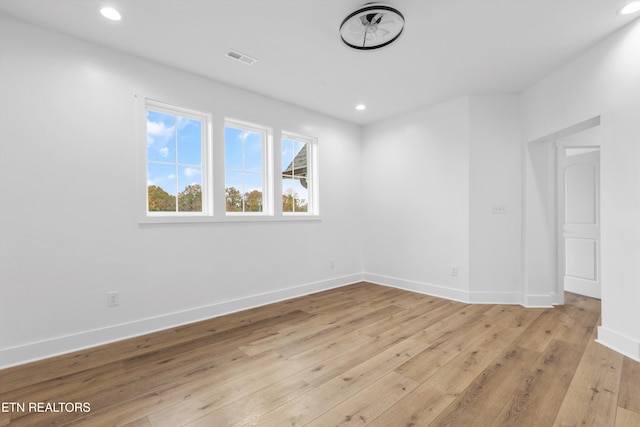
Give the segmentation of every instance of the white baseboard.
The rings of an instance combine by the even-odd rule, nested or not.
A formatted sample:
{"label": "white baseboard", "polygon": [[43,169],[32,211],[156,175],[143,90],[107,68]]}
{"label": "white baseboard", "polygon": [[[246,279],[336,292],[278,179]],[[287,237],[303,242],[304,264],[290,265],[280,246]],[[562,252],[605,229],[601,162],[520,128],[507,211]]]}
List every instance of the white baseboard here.
{"label": "white baseboard", "polygon": [[556,296],[552,294],[548,295],[539,295],[523,294],[521,305],[528,308],[551,308],[558,303]]}
{"label": "white baseboard", "polygon": [[318,292],[359,282],[363,280],[363,274],[345,276],[251,296],[159,316],[82,332],[18,346],[0,350],[0,369],[18,365],[117,341],[211,318]]}
{"label": "white baseboard", "polygon": [[413,281],[376,274],[364,273],[363,276],[363,280],[367,282],[396,288],[423,294],[429,295],[461,302],[469,302],[468,292],[440,286],[422,282]]}
{"label": "white baseboard", "polygon": [[524,305],[522,302],[523,298],[520,293],[502,292],[471,292],[463,290],[459,290],[422,282],[413,281],[392,277],[368,273],[364,273],[363,277],[365,281],[373,283],[438,297],[465,303],[488,304],[517,304]]}
{"label": "white baseboard", "polygon": [[500,304],[523,305],[523,298],[522,294],[518,293],[508,292],[469,292],[469,302],[477,304]]}
{"label": "white baseboard", "polygon": [[598,337],[595,341],[601,344],[636,361],[640,362],[640,342],[603,326],[598,326]]}

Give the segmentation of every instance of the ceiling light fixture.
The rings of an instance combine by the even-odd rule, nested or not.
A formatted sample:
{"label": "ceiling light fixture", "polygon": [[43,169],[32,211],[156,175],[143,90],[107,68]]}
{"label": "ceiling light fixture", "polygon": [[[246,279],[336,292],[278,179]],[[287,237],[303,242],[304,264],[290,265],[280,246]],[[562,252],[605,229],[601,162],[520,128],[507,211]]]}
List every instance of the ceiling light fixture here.
{"label": "ceiling light fixture", "polygon": [[372,50],[384,47],[390,44],[399,38],[403,31],[405,21],[403,15],[396,9],[390,6],[380,3],[368,3],[349,14],[342,22],[339,30],[342,41],[349,47],[359,50]]}
{"label": "ceiling light fixture", "polygon": [[119,11],[112,7],[107,7],[100,8],[100,13],[106,18],[113,21],[119,21],[122,19],[122,15]]}
{"label": "ceiling light fixture", "polygon": [[360,104],[356,105],[355,109],[359,111],[362,111],[366,109],[366,106],[363,104]]}
{"label": "ceiling light fixture", "polygon": [[634,13],[640,11],[640,1],[635,1],[637,2],[632,2],[627,4],[618,10],[618,14],[622,15],[626,15]]}

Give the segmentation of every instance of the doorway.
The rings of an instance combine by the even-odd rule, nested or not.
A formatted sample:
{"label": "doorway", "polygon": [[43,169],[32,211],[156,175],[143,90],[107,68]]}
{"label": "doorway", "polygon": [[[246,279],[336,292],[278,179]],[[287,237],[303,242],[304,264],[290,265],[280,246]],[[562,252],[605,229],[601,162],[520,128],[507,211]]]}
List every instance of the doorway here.
{"label": "doorway", "polygon": [[557,154],[557,207],[558,283],[566,291],[600,299],[601,295],[600,267],[600,131],[599,126],[556,140]]}

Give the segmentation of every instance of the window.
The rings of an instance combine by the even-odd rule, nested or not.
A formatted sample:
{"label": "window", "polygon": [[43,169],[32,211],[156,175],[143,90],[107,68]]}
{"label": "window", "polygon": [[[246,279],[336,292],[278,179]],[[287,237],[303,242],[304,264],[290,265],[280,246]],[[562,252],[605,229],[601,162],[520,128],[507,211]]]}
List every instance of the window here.
{"label": "window", "polygon": [[147,160],[146,164],[147,180],[147,215],[200,215],[209,213],[207,193],[209,189],[207,166],[208,141],[210,117],[203,113],[146,100],[146,118]]}
{"label": "window", "polygon": [[282,208],[283,214],[298,214],[317,213],[314,201],[315,169],[313,165],[316,144],[314,139],[306,137],[297,136],[292,134],[283,133],[281,144],[282,156]]}
{"label": "window", "polygon": [[270,133],[268,129],[259,126],[231,120],[226,120],[224,134],[225,146],[225,189],[226,211],[227,215],[240,214],[272,214],[271,205],[271,175],[269,171],[270,165]]}
{"label": "window", "polygon": [[[214,122],[210,113],[160,102],[135,93],[137,120],[136,131],[139,143],[137,147],[138,166],[138,217],[140,223],[175,223],[278,221],[313,221],[318,219],[317,184],[317,139],[276,130],[280,143],[274,143],[272,128],[229,118]],[[281,170],[276,172],[275,165]]]}

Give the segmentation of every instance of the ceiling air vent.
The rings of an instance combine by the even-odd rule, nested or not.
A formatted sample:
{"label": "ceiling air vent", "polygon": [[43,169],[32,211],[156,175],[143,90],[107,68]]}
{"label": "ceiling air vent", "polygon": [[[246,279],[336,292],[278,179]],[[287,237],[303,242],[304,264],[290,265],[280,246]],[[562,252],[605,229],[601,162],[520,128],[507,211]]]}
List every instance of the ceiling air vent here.
{"label": "ceiling air vent", "polygon": [[257,59],[248,55],[242,53],[238,51],[231,49],[229,49],[226,54],[226,56],[230,58],[241,62],[248,65],[252,65],[258,61]]}

